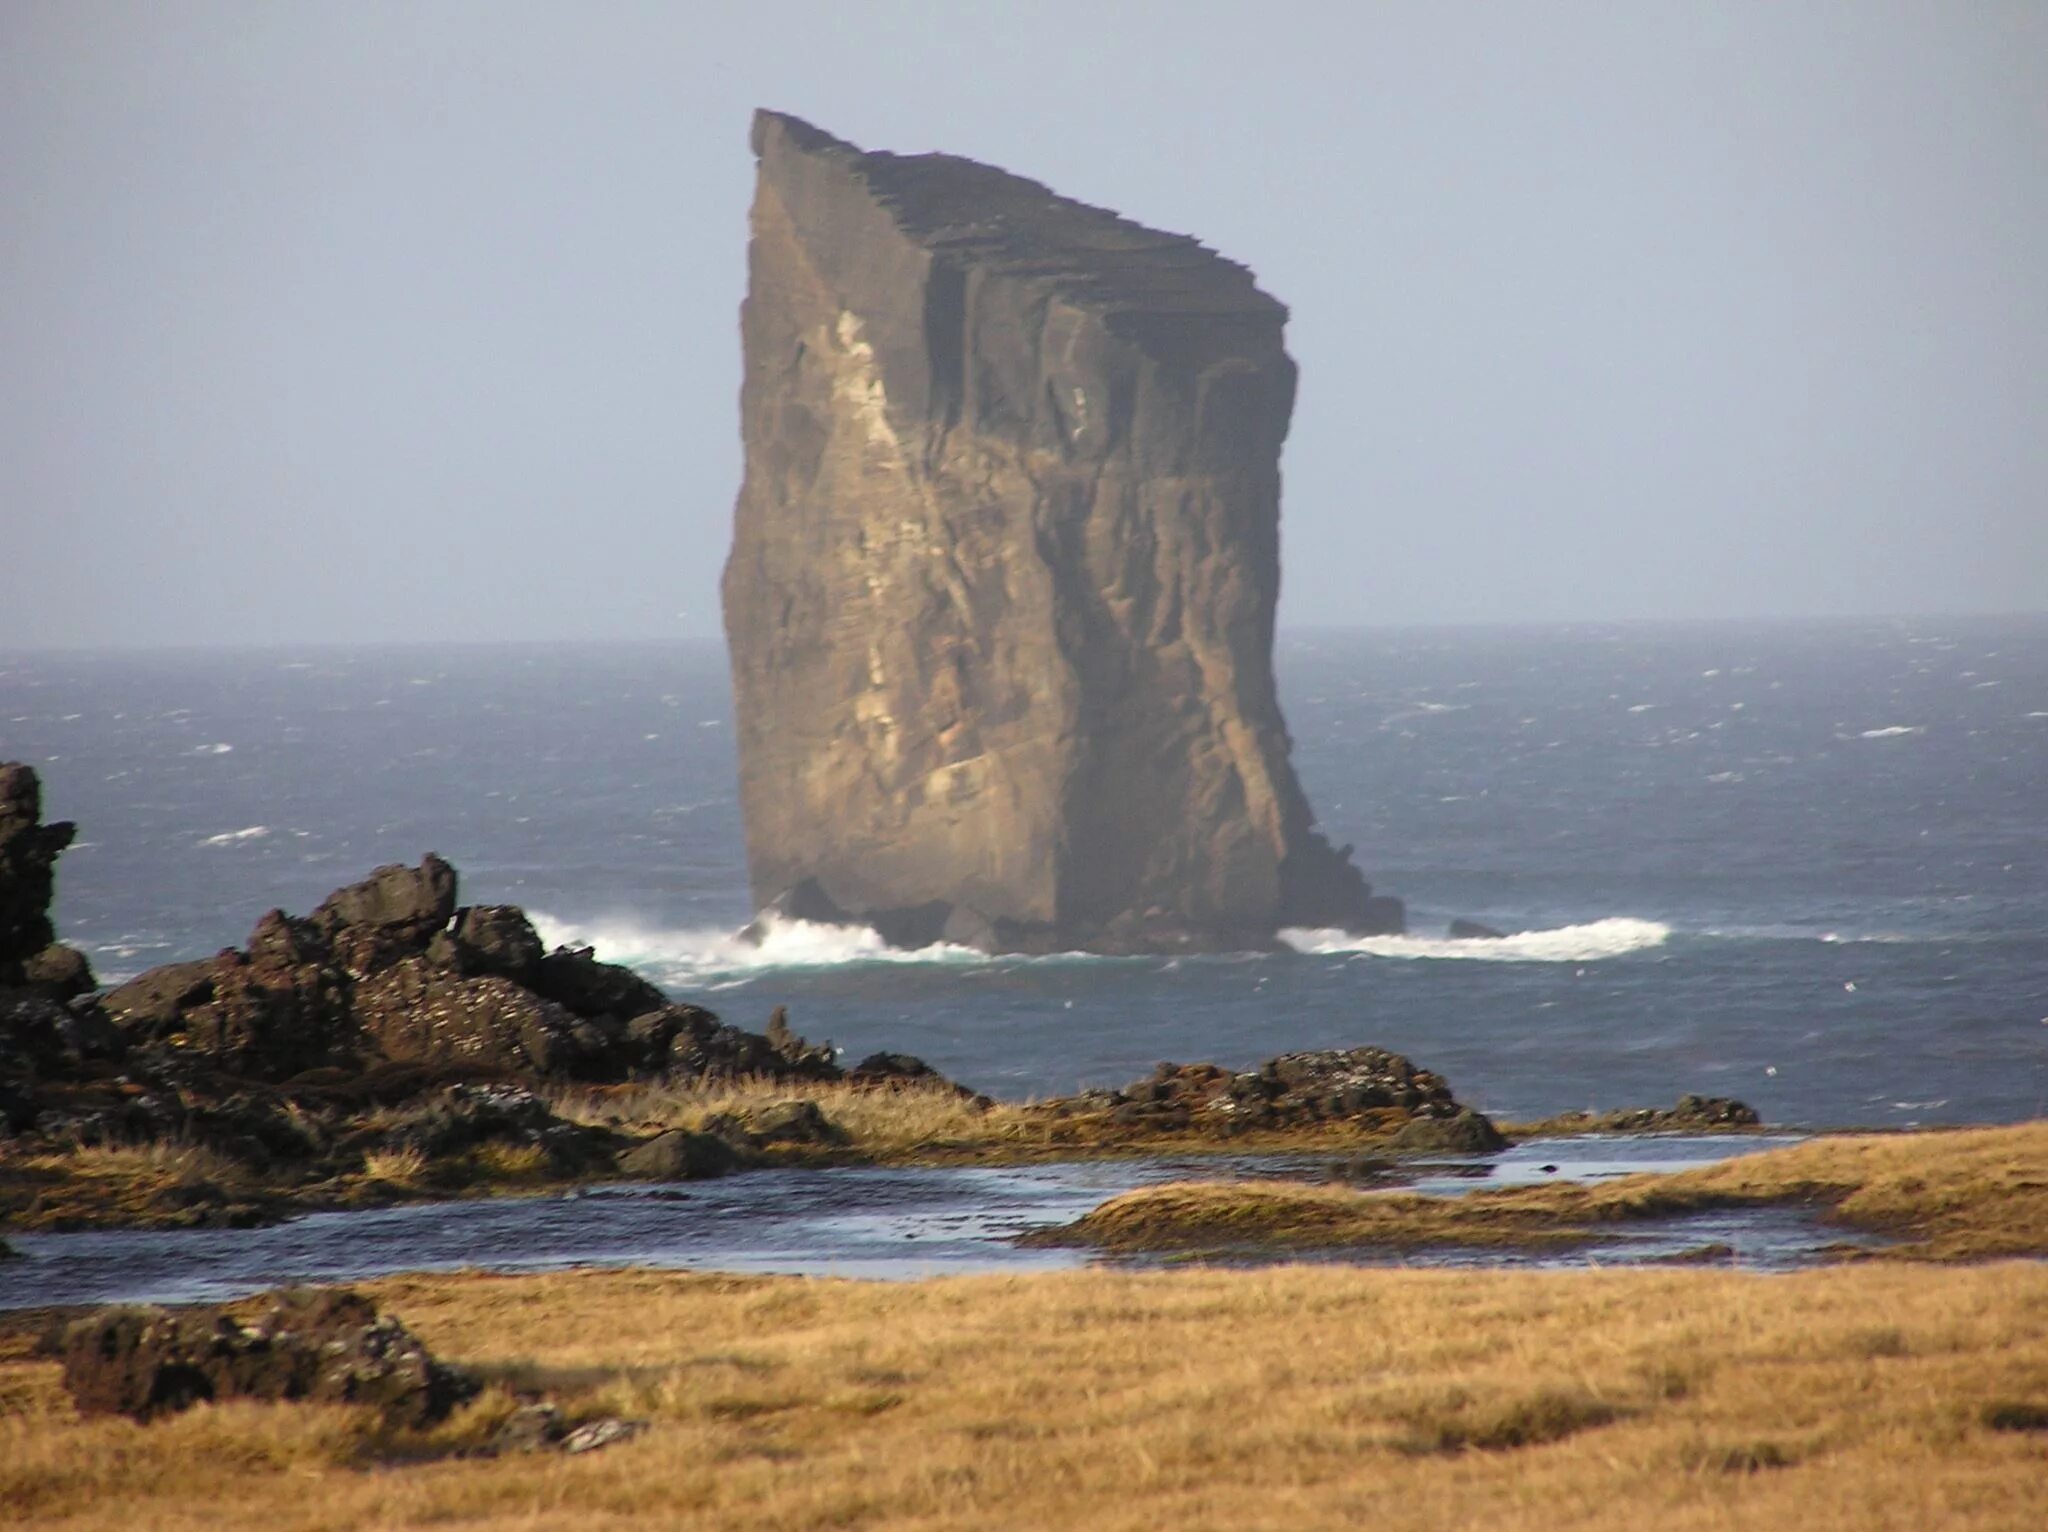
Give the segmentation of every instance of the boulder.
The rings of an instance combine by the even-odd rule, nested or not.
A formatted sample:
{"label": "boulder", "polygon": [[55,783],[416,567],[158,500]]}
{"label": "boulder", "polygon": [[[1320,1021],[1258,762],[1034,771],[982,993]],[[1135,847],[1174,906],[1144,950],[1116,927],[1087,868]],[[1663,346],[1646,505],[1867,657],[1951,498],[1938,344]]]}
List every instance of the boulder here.
{"label": "boulder", "polygon": [[447,927],[455,911],[458,881],[454,867],[430,852],[416,869],[393,864],[377,868],[369,878],[331,893],[308,919],[311,926],[326,937],[340,966],[354,977],[364,977],[398,960],[424,952],[431,939]]}
{"label": "boulder", "polygon": [[523,910],[511,905],[472,906],[458,911],[450,940],[461,971],[470,975],[496,975],[532,987],[546,950]]}
{"label": "boulder", "polygon": [[811,1100],[794,1099],[773,1103],[743,1112],[717,1115],[705,1124],[705,1130],[747,1150],[779,1145],[830,1147],[846,1144],[848,1135]]}
{"label": "boulder", "polygon": [[380,1314],[369,1300],[343,1288],[287,1291],[254,1325],[242,1325],[224,1308],[172,1311],[151,1306],[101,1310],[68,1324],[56,1343],[65,1386],[82,1414],[119,1413],[144,1421],[202,1402],[236,1398],[364,1405],[396,1424],[417,1428],[435,1422],[480,1390],[474,1376],[437,1360],[400,1321]]}
{"label": "boulder", "polygon": [[1482,1155],[1496,1153],[1508,1147],[1508,1143],[1488,1117],[1470,1108],[1461,1108],[1447,1116],[1415,1116],[1401,1127],[1388,1142],[1387,1149],[1394,1153],[1443,1153],[1463,1155]]}
{"label": "boulder", "polygon": [[566,1174],[610,1166],[616,1141],[609,1133],[567,1122],[530,1091],[514,1085],[463,1083],[423,1097],[391,1116],[386,1127],[355,1142],[356,1149],[413,1150],[429,1161],[460,1155],[487,1143],[534,1146],[544,1151],[550,1170]]}
{"label": "boulder", "polygon": [[624,1175],[638,1179],[661,1181],[691,1180],[722,1176],[742,1163],[740,1149],[733,1143],[713,1133],[670,1130],[617,1156],[617,1169]]}
{"label": "boulder", "polygon": [[537,993],[584,1018],[608,1016],[624,1021],[668,1005],[668,997],[658,988],[623,966],[597,961],[591,948],[557,947],[540,960],[529,984]]}
{"label": "boulder", "polygon": [[218,958],[174,963],[152,969],[110,991],[101,1002],[111,1021],[140,1040],[157,1041],[178,1031],[185,1010],[211,1001]]}

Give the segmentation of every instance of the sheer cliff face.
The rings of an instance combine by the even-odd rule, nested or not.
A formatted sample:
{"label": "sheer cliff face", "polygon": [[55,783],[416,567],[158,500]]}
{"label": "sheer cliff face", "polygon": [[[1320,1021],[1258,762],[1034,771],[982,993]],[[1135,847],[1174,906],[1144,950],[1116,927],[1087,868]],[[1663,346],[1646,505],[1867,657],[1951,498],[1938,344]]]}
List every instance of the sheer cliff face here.
{"label": "sheer cliff face", "polygon": [[864,153],[792,118],[761,112],[753,130],[759,171],[743,317],[745,475],[723,590],[737,701],[743,803],[754,892],[765,901],[805,882],[857,915],[893,911],[910,940],[948,934],[993,947],[1218,945],[1265,940],[1282,923],[1398,926],[1399,914],[1313,833],[1274,693],[1270,652],[1278,578],[1278,461],[1296,378],[1281,341],[1286,311],[1239,268],[1190,239],[1148,230],[995,169],[953,157]]}

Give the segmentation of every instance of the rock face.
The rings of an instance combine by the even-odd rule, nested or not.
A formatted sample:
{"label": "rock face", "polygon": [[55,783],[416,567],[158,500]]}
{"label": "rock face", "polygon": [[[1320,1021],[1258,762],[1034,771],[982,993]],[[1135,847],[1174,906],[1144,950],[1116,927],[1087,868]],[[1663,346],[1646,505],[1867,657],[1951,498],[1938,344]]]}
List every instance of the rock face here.
{"label": "rock face", "polygon": [[743,317],[745,474],[724,581],[750,866],[756,899],[846,911],[905,943],[945,938],[1003,950],[1263,945],[1285,924],[1399,930],[1399,901],[1375,898],[1348,858],[1321,839],[1291,767],[1270,664],[1278,569],[1278,457],[1290,417],[1296,371],[1281,342],[1286,312],[1244,269],[1185,237],[1157,232],[969,159],[862,152],[794,118],[760,112],[753,129],[759,171]]}

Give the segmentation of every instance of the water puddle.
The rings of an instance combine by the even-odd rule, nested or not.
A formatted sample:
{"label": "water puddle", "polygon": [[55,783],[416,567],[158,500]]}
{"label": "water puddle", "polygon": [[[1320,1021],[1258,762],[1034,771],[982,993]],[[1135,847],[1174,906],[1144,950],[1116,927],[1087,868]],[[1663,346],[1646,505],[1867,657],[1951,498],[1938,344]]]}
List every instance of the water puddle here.
{"label": "water puddle", "polygon": [[[765,1170],[707,1182],[605,1185],[571,1193],[316,1214],[264,1229],[8,1234],[21,1258],[0,1264],[0,1308],[135,1301],[220,1301],[285,1283],[352,1281],[404,1271],[476,1268],[505,1272],[629,1266],[903,1279],[974,1272],[1039,1270],[1088,1264],[1089,1252],[1018,1248],[1017,1234],[1074,1220],[1106,1199],[1132,1189],[1177,1179],[1242,1176],[1355,1179],[1449,1196],[1479,1187],[1599,1179],[1647,1170],[1677,1170],[1797,1141],[1789,1138],[1661,1138],[1616,1136],[1533,1143],[1486,1158],[1404,1166],[1390,1174],[1371,1164],[1345,1167],[1325,1157],[1170,1158],[1055,1163],[1006,1168]],[[1767,1209],[1702,1215],[1628,1230],[1618,1242],[1562,1255],[1494,1251],[1346,1252],[1343,1260],[1393,1264],[1580,1265],[1666,1260],[1721,1245],[1741,1264],[1775,1269],[1810,1262],[1843,1237],[1793,1210]]]}

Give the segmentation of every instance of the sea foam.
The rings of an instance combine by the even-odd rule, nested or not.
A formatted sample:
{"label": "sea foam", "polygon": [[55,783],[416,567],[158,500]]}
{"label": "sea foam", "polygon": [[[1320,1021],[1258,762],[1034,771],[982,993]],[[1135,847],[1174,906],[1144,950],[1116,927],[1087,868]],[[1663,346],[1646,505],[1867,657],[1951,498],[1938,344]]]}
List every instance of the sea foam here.
{"label": "sea foam", "polygon": [[600,960],[645,969],[671,984],[701,983],[715,979],[743,980],[768,970],[825,968],[868,963],[956,963],[988,961],[986,955],[968,947],[942,943],[912,950],[890,947],[873,928],[763,916],[760,941],[743,940],[736,931],[720,928],[659,929],[627,917],[577,922],[560,920],[538,911],[528,913],[543,941],[549,945],[589,946]]}
{"label": "sea foam", "polygon": [[1490,938],[1442,938],[1407,935],[1361,937],[1336,929],[1290,929],[1280,932],[1281,940],[1297,951],[1312,954],[1358,954],[1397,959],[1436,959],[1503,962],[1585,962],[1625,955],[1663,945],[1671,931],[1665,923],[1629,917],[1611,917],[1591,922]]}

